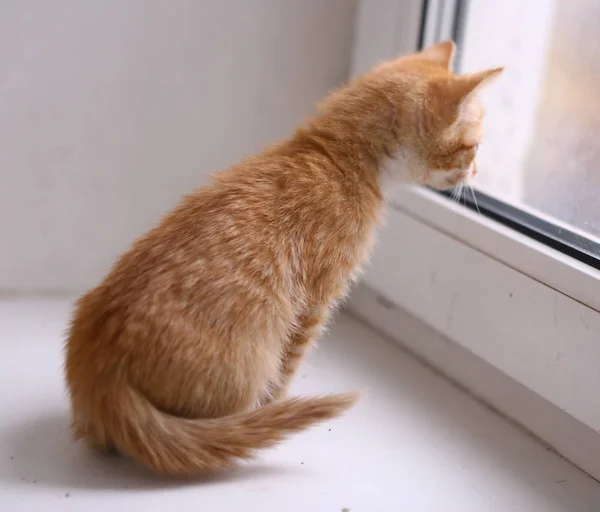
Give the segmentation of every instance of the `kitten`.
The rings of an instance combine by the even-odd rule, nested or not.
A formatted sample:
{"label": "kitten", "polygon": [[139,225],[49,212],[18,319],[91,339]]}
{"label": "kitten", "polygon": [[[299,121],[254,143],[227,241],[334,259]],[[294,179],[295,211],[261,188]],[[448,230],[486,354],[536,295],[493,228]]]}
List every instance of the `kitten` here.
{"label": "kitten", "polygon": [[356,393],[309,398],[285,398],[288,386],[307,350],[320,335],[336,303],[342,298],[370,252],[383,207],[382,184],[383,180],[416,182],[443,189],[462,183],[475,173],[475,153],[481,137],[482,112],[475,92],[501,72],[500,68],[460,77],[450,71],[455,50],[453,42],[444,42],[425,51],[385,63],[327,97],[316,116],[290,138],[214,177],[211,184],[192,193],[156,227],[138,240],[116,264],[102,283],[78,301],[66,346],[66,373],[75,435],[99,450],[117,449],[158,472],[172,474],[207,473],[223,468],[319,421],[339,415],[355,403]]}

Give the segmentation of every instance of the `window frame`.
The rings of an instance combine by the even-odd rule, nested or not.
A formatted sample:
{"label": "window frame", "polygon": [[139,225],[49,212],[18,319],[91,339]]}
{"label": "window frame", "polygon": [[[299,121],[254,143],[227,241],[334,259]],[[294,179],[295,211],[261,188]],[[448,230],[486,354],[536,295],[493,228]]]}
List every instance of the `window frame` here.
{"label": "window frame", "polygon": [[[600,300],[600,271],[533,233],[531,229],[525,234],[514,222],[508,224],[498,215],[481,216],[467,200],[467,207],[453,203],[441,194],[422,188],[406,187],[390,199],[387,226],[380,234],[380,243],[364,276],[366,285],[380,295],[539,396],[596,432],[600,432],[600,403],[596,398],[600,383]],[[378,61],[414,51],[433,42],[432,38],[455,37],[456,16],[443,15],[433,32],[423,17],[447,3],[440,0],[415,0],[372,2],[362,0],[359,12],[353,73],[362,73]],[[480,192],[477,198],[479,208],[489,209],[485,198]],[[543,215],[529,211],[542,223],[549,221]],[[403,37],[394,37],[394,30],[405,30]],[[404,20],[402,25],[388,20]],[[454,10],[460,1],[453,0]]]}
{"label": "window frame", "polygon": [[[482,214],[586,264],[600,271],[600,241],[592,235],[588,235],[556,219],[547,218],[540,212],[527,211],[522,207],[513,206],[489,194],[474,188],[469,190],[464,190],[457,199],[465,206]],[[453,39],[459,47],[455,61],[455,68],[460,69],[461,46],[470,0],[423,0],[420,23],[420,33],[418,49],[422,49],[436,42],[447,39]],[[451,197],[451,193],[442,193],[447,197]]]}

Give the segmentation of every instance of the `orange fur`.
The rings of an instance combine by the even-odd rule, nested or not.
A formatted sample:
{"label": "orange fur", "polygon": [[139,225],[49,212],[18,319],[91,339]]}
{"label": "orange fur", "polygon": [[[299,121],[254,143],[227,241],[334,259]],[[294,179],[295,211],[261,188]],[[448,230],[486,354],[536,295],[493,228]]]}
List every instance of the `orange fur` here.
{"label": "orange fur", "polygon": [[[215,175],[211,184],[190,194],[157,227],[139,239],[98,286],[78,301],[66,347],[66,371],[75,434],[97,449],[118,449],[158,472],[176,474],[208,472],[223,468],[316,422],[340,414],[357,400],[354,393],[302,399],[285,399],[286,388],[305,352],[320,334],[335,304],[342,298],[370,252],[383,207],[382,188],[383,173],[444,187],[469,178],[480,131],[481,113],[473,91],[499,70],[464,76],[454,75],[450,70],[455,45],[444,42],[423,53],[385,63],[328,97],[317,114],[290,138],[224,172]],[[445,178],[431,179],[434,173],[448,174]],[[401,166],[388,165],[395,158]]]}

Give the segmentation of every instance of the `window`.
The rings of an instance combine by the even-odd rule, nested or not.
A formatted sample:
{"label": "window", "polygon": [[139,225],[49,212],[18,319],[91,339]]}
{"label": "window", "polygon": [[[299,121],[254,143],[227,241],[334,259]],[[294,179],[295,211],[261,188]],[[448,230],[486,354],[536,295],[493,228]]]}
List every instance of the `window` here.
{"label": "window", "polygon": [[[483,93],[486,112],[484,140],[478,155],[479,174],[473,184],[474,192],[464,191],[459,205],[435,191],[410,187],[394,197],[388,221],[365,279],[366,285],[381,296],[402,309],[528,389],[595,433],[600,432],[600,405],[596,397],[600,382],[600,209],[597,198],[600,193],[600,172],[596,169],[600,148],[595,141],[600,128],[600,99],[594,86],[600,83],[600,43],[594,29],[600,20],[600,6],[591,0],[561,2],[557,0],[507,1],[487,0],[400,0],[388,2],[361,2],[354,70],[361,73],[377,61],[413,51],[451,37],[458,43],[457,72],[468,72],[504,64],[506,72],[494,87]],[[563,453],[595,475],[600,475],[600,464],[591,459],[581,460],[581,448],[578,455]]]}
{"label": "window", "polygon": [[422,44],[442,37],[443,20],[448,18],[453,38],[461,45],[456,71],[468,72],[501,62],[506,66],[502,81],[497,84],[497,90],[485,97],[488,112],[493,121],[487,128],[487,133],[478,158],[482,172],[473,183],[478,192],[465,191],[461,197],[464,204],[508,225],[596,268],[600,267],[600,210],[597,205],[597,193],[600,188],[600,174],[596,168],[600,152],[596,142],[600,129],[600,103],[595,95],[600,82],[600,53],[592,43],[595,27],[600,21],[600,5],[591,0],[560,2],[553,0],[537,0],[530,3],[459,0],[450,6],[447,2],[434,11],[429,3],[424,19],[429,19],[426,26],[436,26],[438,33],[424,32]]}

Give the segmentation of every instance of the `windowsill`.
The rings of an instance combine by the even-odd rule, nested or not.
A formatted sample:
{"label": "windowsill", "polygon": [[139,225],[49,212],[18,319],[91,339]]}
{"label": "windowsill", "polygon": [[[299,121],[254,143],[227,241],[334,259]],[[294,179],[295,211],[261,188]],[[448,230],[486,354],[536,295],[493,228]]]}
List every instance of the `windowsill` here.
{"label": "windowsill", "polygon": [[[379,242],[364,278],[367,285],[456,344],[470,352],[596,432],[600,432],[600,409],[596,398],[600,380],[596,362],[600,359],[598,336],[600,330],[600,311],[597,298],[600,290],[600,273],[516,232],[426,190],[404,188],[395,198],[387,216],[387,226],[380,233]],[[600,475],[600,463],[596,462],[594,475]]]}
{"label": "windowsill", "polygon": [[201,506],[205,510],[324,511],[429,510],[555,512],[600,510],[600,484],[420,364],[408,354],[352,318],[342,315],[300,372],[293,392],[305,395],[366,387],[367,397],[348,415],[292,438],[275,449],[260,454],[259,460],[230,474],[199,483],[175,482],[149,475],[125,459],[101,457],[70,441],[68,407],[62,380],[62,337],[71,304],[67,300],[0,301],[0,385],[4,391],[0,396],[0,505],[7,510],[62,510],[68,505],[88,510],[138,506],[146,510]]}
{"label": "windowsill", "polygon": [[482,359],[472,352],[399,307],[386,296],[363,283],[354,290],[348,305],[351,312],[394,342],[407,349],[416,357],[448,378],[471,395],[534,435],[555,451],[600,481],[600,433],[584,424],[531,389],[520,383],[489,362]]}

